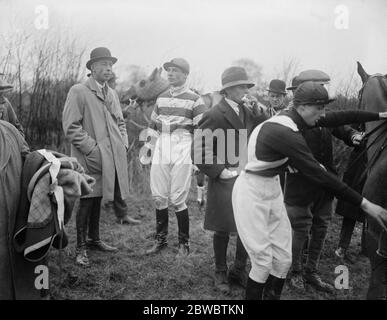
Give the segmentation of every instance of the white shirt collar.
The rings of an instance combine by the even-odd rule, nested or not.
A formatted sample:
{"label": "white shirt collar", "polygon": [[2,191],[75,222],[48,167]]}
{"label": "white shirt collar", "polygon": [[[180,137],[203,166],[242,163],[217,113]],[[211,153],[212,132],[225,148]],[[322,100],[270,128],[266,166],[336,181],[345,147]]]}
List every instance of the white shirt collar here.
{"label": "white shirt collar", "polygon": [[239,112],[238,103],[236,103],[236,102],[225,97],[226,102],[230,105],[231,108],[235,111],[238,116],[239,116]]}
{"label": "white shirt collar", "polygon": [[172,96],[176,96],[181,94],[187,91],[188,91],[188,84],[186,83],[181,86],[177,87],[175,87],[171,86],[169,90]]}
{"label": "white shirt collar", "polygon": [[102,85],[96,80],[93,78],[97,85],[101,90],[108,85],[106,83],[105,81],[103,85]]}

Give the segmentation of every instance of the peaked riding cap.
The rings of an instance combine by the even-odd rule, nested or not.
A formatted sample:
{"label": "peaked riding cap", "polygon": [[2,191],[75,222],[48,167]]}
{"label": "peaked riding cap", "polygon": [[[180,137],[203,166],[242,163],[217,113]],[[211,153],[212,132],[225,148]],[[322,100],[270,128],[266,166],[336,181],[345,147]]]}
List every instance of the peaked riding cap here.
{"label": "peaked riding cap", "polygon": [[294,95],[294,103],[298,105],[323,105],[328,104],[335,100],[329,98],[328,92],[324,86],[319,83],[311,81],[307,81],[299,85]]}
{"label": "peaked riding cap", "polygon": [[174,58],[169,62],[164,63],[163,68],[167,71],[168,68],[171,67],[176,67],[180,69],[185,73],[188,75],[190,71],[190,67],[188,62],[185,59],[181,58]]}

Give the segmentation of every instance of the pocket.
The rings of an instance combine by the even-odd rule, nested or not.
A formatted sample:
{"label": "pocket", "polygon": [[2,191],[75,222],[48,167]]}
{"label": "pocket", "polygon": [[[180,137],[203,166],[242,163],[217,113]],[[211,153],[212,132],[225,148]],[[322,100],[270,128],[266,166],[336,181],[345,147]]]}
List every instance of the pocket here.
{"label": "pocket", "polygon": [[90,153],[89,155],[85,156],[85,161],[87,168],[88,173],[101,173],[102,171],[102,159],[100,150],[98,145],[96,145]]}

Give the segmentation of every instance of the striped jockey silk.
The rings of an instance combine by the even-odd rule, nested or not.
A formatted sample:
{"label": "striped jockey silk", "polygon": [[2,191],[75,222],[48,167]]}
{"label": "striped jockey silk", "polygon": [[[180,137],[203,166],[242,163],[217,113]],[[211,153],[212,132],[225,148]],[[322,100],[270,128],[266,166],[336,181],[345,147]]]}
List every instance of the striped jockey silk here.
{"label": "striped jockey silk", "polygon": [[207,109],[201,97],[192,91],[185,87],[184,86],[181,90],[173,92],[170,89],[164,92],[158,97],[153,111],[151,117],[152,122],[156,125],[158,131],[163,132],[172,132],[178,129],[184,129],[193,134],[193,130],[197,125],[206,109]]}

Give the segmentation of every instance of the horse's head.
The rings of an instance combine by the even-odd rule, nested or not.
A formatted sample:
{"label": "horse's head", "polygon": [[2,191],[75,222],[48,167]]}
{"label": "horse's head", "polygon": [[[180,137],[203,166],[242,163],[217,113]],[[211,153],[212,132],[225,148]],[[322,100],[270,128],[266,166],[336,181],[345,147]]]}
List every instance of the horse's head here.
{"label": "horse's head", "polygon": [[380,112],[387,111],[387,79],[385,75],[378,73],[371,75],[368,74],[363,67],[358,61],[357,64],[357,69],[358,73],[361,78],[363,85],[359,93],[359,109],[376,112]]}
{"label": "horse's head", "polygon": [[121,99],[121,102],[126,104],[130,102],[130,100],[136,99],[140,102],[148,102],[154,100],[164,91],[168,89],[170,85],[168,81],[161,76],[162,68],[155,68],[151,74],[146,78],[140,80],[129,88],[123,95]]}
{"label": "horse's head", "polygon": [[366,82],[370,76],[364,69],[360,62],[357,61],[357,71],[359,75],[361,78],[363,84],[367,83]]}

